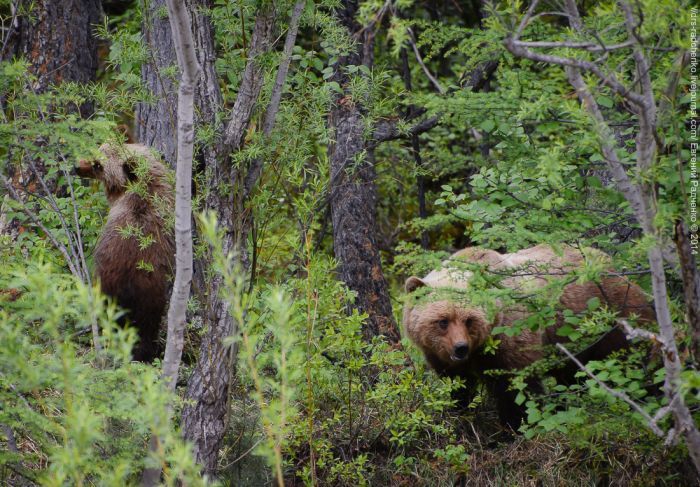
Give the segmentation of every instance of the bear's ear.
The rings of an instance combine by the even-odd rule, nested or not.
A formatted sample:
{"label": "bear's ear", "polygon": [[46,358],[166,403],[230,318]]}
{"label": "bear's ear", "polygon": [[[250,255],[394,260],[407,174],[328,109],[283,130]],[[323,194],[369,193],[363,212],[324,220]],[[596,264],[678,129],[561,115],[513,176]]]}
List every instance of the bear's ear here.
{"label": "bear's ear", "polygon": [[406,280],[405,285],[405,289],[407,293],[411,293],[420,287],[426,286],[426,283],[421,279],[415,276],[411,276]]}

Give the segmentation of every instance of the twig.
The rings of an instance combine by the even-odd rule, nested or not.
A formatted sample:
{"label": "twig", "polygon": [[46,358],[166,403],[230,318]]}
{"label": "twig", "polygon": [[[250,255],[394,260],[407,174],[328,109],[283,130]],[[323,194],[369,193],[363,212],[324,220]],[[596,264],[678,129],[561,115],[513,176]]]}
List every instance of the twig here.
{"label": "twig", "polygon": [[248,449],[238,457],[232,461],[222,468],[222,470],[228,469],[230,467],[234,465],[241,460],[246,456],[253,450],[263,441],[266,439],[264,438],[260,438]]}
{"label": "twig", "polygon": [[[53,194],[47,186],[42,175],[31,158],[27,159],[31,169],[46,195],[46,200],[57,215],[68,240],[70,252],[72,257],[76,262],[80,262],[77,249],[72,236],[72,232],[69,227],[60,208],[56,202]],[[87,266],[80,265],[79,269],[81,273],[80,279],[84,282],[88,282],[85,276],[87,272]]]}
{"label": "twig", "polygon": [[375,127],[372,140],[368,142],[368,146],[372,148],[376,147],[379,143],[404,138],[410,138],[421,134],[430,130],[438,125],[442,115],[435,115],[420,122],[409,128],[405,133],[401,133],[398,128],[396,121],[380,121]]}
{"label": "twig", "polygon": [[[77,248],[79,255],[81,265],[84,271],[89,293],[90,299],[94,299],[90,274],[85,257],[83,248],[76,200],[72,184],[72,180],[68,172],[62,165],[61,169],[66,179],[70,192],[71,200],[73,208],[73,214],[75,226],[75,231],[77,243]],[[99,353],[102,349],[99,334],[99,328],[94,314],[92,314],[90,326],[93,338],[93,344],[96,352]],[[64,164],[66,161],[62,156]]]}
{"label": "twig", "polygon": [[13,199],[20,204],[21,209],[45,234],[56,248],[63,256],[72,274],[79,279],[82,279],[81,274],[76,268],[65,246],[57,240],[51,232],[45,227],[36,214],[27,207],[17,193],[11,182],[7,178],[3,176],[2,179],[5,187]]}
{"label": "twig", "polygon": [[516,41],[516,45],[528,48],[560,48],[583,49],[590,52],[603,52],[632,47],[635,43],[632,41],[626,41],[621,43],[610,45],[598,44],[590,42],[575,42],[559,41],[555,42],[545,41]]}
{"label": "twig", "polygon": [[618,321],[624,330],[626,335],[628,339],[642,338],[656,344],[657,342],[661,347],[662,349],[666,350],[666,345],[662,337],[654,333],[647,330],[633,327],[629,324],[627,320],[623,319],[619,319]]}
{"label": "twig", "polygon": [[556,346],[560,350],[584,372],[602,388],[611,395],[625,402],[629,405],[646,420],[649,427],[658,437],[663,437],[666,435],[657,424],[655,419],[650,416],[645,410],[629,397],[626,393],[612,389],[599,379],[592,373],[572,354],[560,343],[557,343]]}
{"label": "twig", "polygon": [[416,44],[414,35],[411,27],[407,28],[408,37],[408,41],[412,48],[414,52],[417,61],[421,67],[427,77],[433,85],[437,91],[441,94],[445,94],[445,90],[439,82],[432,74],[423,61],[422,57],[418,48]]}

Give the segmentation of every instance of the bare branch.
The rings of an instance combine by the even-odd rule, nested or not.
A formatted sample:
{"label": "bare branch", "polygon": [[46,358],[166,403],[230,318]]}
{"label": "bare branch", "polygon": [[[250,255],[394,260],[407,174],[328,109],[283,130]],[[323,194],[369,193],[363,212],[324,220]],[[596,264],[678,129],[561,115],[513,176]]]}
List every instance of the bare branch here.
{"label": "bare branch", "polygon": [[20,204],[20,208],[32,221],[36,225],[41,229],[54,246],[63,256],[72,274],[79,279],[82,279],[81,274],[76,267],[66,247],[56,239],[52,233],[46,228],[36,214],[27,207],[17,193],[11,182],[4,176],[2,176],[3,183],[8,192],[13,199]]}
{"label": "bare branch", "polygon": [[[283,52],[270,100],[263,123],[263,135],[268,138],[271,135],[279,109],[282,93],[286,80],[298,31],[299,23],[305,4],[305,0],[300,0],[295,5],[289,22],[289,26],[285,41]],[[249,194],[259,178],[262,171],[263,161],[261,158],[256,158],[252,163],[244,183],[245,189],[245,195]]]}
{"label": "bare branch", "polygon": [[580,100],[593,119],[600,138],[601,150],[618,188],[622,192],[634,211],[637,219],[646,233],[653,233],[653,219],[652,210],[648,206],[648,202],[643,196],[639,187],[632,182],[627,174],[626,169],[618,157],[612,132],[606,122],[595,99],[585,83],[581,74],[576,68],[565,68],[570,83],[576,91]]}
{"label": "bare branch", "polygon": [[242,146],[245,134],[252,115],[253,110],[264,80],[262,70],[255,59],[258,55],[269,50],[273,36],[272,32],[274,24],[274,12],[272,8],[267,8],[257,15],[253,30],[250,49],[248,53],[250,58],[244,71],[238,94],[231,111],[229,121],[224,131],[223,138],[223,153],[225,154],[231,150],[238,148]]}
{"label": "bare branch", "polygon": [[619,319],[618,322],[623,328],[628,339],[642,338],[660,346],[663,349],[667,348],[663,339],[663,338],[656,334],[647,330],[638,328],[632,327],[627,320],[623,319]]}
{"label": "bare branch", "polygon": [[516,56],[525,58],[534,61],[574,68],[591,72],[597,76],[603,84],[611,88],[614,92],[627,99],[636,106],[642,106],[644,102],[643,97],[637,93],[629,90],[622,84],[617,79],[613,74],[605,74],[598,65],[589,61],[574,59],[551,55],[537,53],[526,48],[518,44],[518,40],[511,37],[505,39],[505,45],[508,50]]}
{"label": "bare branch", "polygon": [[540,0],[533,0],[528,9],[526,13],[521,20],[515,32],[515,38],[520,38],[525,28],[528,24]]}
{"label": "bare branch", "polygon": [[404,138],[409,138],[416,135],[419,135],[430,130],[438,125],[440,121],[440,115],[436,115],[420,122],[410,128],[404,133],[400,132],[396,122],[392,120],[382,120],[376,124],[372,140],[369,144],[370,147],[375,147],[382,142]]}
{"label": "bare branch", "polygon": [[[534,0],[514,34],[505,39],[505,46],[513,55],[535,61],[575,68],[593,73],[600,79],[602,83],[635,105],[642,106],[645,100],[638,94],[628,89],[611,73],[606,75],[597,64],[588,61],[537,53],[528,49],[520,38],[525,27],[528,23],[538,2]],[[572,0],[567,0],[567,11],[572,27],[579,32],[582,28],[582,23],[575,4]]]}
{"label": "bare branch", "polygon": [[630,39],[634,42],[633,55],[641,88],[642,106],[638,113],[640,130],[637,136],[637,162],[640,170],[645,171],[650,168],[654,160],[656,152],[656,106],[650,74],[650,65],[643,51],[643,47],[637,29],[641,21],[637,22],[632,12],[631,6],[625,1],[620,1],[619,4],[625,15],[625,22]]}
{"label": "bare branch", "polygon": [[560,350],[571,360],[603,389],[611,395],[621,400],[629,405],[634,410],[643,417],[652,431],[659,437],[663,437],[666,435],[657,424],[655,419],[648,414],[645,410],[625,393],[611,388],[599,379],[591,372],[572,354],[560,343],[557,343],[556,346]]}
{"label": "bare branch", "polygon": [[602,45],[598,43],[588,42],[546,41],[516,41],[515,44],[522,47],[529,48],[559,48],[582,49],[591,52],[605,52],[619,49],[628,48],[634,45],[634,41],[624,41],[626,42],[610,45]]}
{"label": "bare branch", "polygon": [[[52,191],[50,191],[41,173],[37,168],[33,160],[30,158],[27,159],[28,163],[46,196],[45,200],[48,202],[54,212],[58,217],[60,223],[65,233],[68,240],[68,250],[70,251],[71,257],[74,263],[79,263],[79,261],[74,242],[73,243],[72,233],[67,223],[61,210],[57,204]],[[85,274],[87,273],[87,267],[83,268],[82,266],[76,265],[76,269],[81,273],[79,277],[82,282],[86,282]]]}
{"label": "bare branch", "polygon": [[418,48],[416,44],[414,35],[411,27],[407,28],[408,37],[408,41],[412,48],[414,52],[417,61],[426,75],[437,91],[441,94],[445,94],[445,90],[439,82],[432,74],[423,61],[422,57]]}

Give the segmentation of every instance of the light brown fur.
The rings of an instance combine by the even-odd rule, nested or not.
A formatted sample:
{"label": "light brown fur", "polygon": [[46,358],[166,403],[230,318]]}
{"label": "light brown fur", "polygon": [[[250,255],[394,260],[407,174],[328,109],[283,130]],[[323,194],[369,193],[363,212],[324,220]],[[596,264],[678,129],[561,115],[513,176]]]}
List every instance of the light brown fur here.
{"label": "light brown fur", "polygon": [[[135,360],[150,361],[158,354],[158,334],[160,323],[167,301],[168,279],[172,272],[174,257],[173,232],[167,229],[162,216],[163,211],[169,211],[173,204],[173,189],[167,178],[167,169],[146,146],[135,144],[105,144],[99,148],[104,157],[88,161],[80,161],[76,171],[82,177],[99,179],[103,184],[110,207],[108,219],[95,251],[96,270],[104,293],[115,298],[119,305],[128,310],[127,319],[139,330],[139,342],[133,352]],[[129,226],[139,229],[143,236],[153,236],[154,243],[142,249],[138,238],[134,236],[125,237],[120,233]],[[129,182],[146,184],[146,197],[127,190]],[[147,160],[148,170],[142,181],[138,179],[136,168],[139,160]],[[144,264],[152,266],[152,270],[143,269]]]}
{"label": "light brown fur", "polygon": [[[556,329],[563,323],[560,315],[556,325],[542,330],[532,331],[526,329],[511,338],[501,333],[492,338],[501,341],[494,353],[484,353],[484,347],[494,327],[511,325],[529,315],[524,307],[518,306],[497,310],[489,320],[484,309],[444,299],[421,304],[408,303],[404,310],[403,322],[406,333],[423,352],[429,364],[441,375],[470,378],[479,377],[490,380],[483,372],[494,369],[521,369],[542,358],[544,345],[567,341],[556,335]],[[586,258],[600,259],[604,262],[610,261],[607,255],[593,249],[586,249],[586,256],[573,247],[563,246],[558,252],[545,244],[510,254],[503,254],[490,250],[473,247],[464,249],[454,254],[450,259],[483,265],[488,272],[505,274],[512,270],[512,276],[502,279],[502,285],[520,293],[528,293],[544,287],[553,279],[561,279],[583,264]],[[605,277],[598,284],[591,282],[581,284],[573,283],[565,286],[560,299],[560,307],[578,313],[585,311],[590,298],[596,297],[604,304],[616,309],[621,316],[638,315],[643,321],[654,321],[654,314],[643,291],[633,283],[621,277]],[[424,278],[410,277],[406,282],[406,291],[410,293],[420,287],[427,286],[434,289],[447,288],[462,290],[468,295],[470,271],[450,269],[445,265],[441,270],[431,272]],[[578,357],[584,361],[599,359],[627,345],[626,339],[620,330],[614,329],[601,340],[581,353]],[[500,382],[493,384],[502,420],[514,427],[519,424],[522,414],[512,403],[506,384]],[[569,365],[560,370],[557,378],[563,380],[572,377],[576,368]]]}

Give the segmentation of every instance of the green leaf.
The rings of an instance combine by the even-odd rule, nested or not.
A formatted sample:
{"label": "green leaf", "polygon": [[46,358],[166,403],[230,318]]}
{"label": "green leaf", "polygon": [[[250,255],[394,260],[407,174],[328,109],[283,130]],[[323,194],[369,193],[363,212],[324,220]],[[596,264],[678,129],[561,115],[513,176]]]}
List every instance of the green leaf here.
{"label": "green leaf", "polygon": [[606,96],[601,95],[596,100],[598,104],[604,107],[608,108],[612,108],[614,105],[614,101],[610,98]]}
{"label": "green leaf", "polygon": [[491,133],[494,129],[496,125],[494,121],[491,119],[486,119],[481,123],[479,127],[483,130],[488,133]]}

